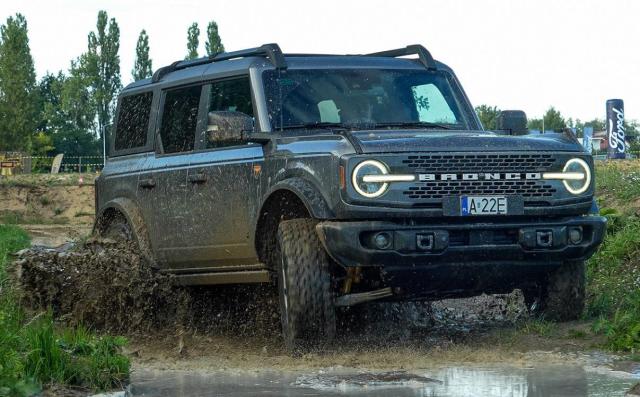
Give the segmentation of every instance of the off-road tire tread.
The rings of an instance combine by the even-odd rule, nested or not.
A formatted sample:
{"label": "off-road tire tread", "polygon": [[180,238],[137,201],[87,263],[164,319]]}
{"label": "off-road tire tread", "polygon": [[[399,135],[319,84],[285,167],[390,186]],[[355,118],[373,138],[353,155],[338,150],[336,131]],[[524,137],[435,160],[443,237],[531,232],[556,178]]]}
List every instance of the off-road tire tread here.
{"label": "off-road tire tread", "polygon": [[[278,254],[282,256],[282,260],[287,262],[286,272],[288,280],[288,325],[282,315],[283,334],[286,347],[291,351],[318,346],[335,338],[336,326],[336,316],[333,298],[330,271],[330,261],[319,239],[315,228],[317,221],[310,219],[296,219],[281,222],[278,231]],[[282,295],[282,270],[278,268],[280,291]],[[281,294],[281,310],[285,310],[282,301]]]}

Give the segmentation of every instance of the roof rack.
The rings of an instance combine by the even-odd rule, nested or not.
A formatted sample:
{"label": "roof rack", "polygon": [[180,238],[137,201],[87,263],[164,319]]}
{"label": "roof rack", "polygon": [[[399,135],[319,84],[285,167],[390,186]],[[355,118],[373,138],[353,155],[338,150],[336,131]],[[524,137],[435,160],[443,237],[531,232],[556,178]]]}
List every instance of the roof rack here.
{"label": "roof rack", "polygon": [[397,57],[409,55],[418,55],[420,61],[427,69],[434,70],[436,69],[436,64],[433,57],[427,49],[423,46],[418,44],[408,45],[407,47],[379,52],[367,54],[369,56],[393,57]]}
{"label": "roof rack", "polygon": [[287,65],[281,50],[278,44],[270,43],[258,47],[237,51],[220,53],[206,57],[193,60],[189,60],[177,61],[167,66],[159,68],[152,76],[152,83],[158,82],[162,77],[171,72],[187,68],[225,60],[255,56],[264,56],[278,69],[286,69]]}

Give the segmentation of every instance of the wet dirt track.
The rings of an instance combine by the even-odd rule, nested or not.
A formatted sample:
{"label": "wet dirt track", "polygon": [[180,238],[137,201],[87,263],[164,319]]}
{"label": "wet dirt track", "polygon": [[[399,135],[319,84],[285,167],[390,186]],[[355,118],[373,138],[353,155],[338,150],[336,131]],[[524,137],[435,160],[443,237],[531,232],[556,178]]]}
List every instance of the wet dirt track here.
{"label": "wet dirt track", "polygon": [[[436,302],[432,304],[370,304],[342,314],[343,331],[336,342],[322,351],[295,357],[287,355],[280,341],[276,293],[272,286],[230,286],[211,288],[181,289],[173,286],[167,277],[156,273],[136,255],[109,242],[89,240],[83,244],[60,251],[37,250],[21,255],[19,276],[34,308],[52,306],[61,321],[89,323],[96,328],[128,334],[132,343],[127,351],[135,367],[127,394],[135,396],[263,395],[268,396],[364,395],[372,396],[621,396],[640,378],[640,371],[634,374],[609,371],[615,364],[613,356],[589,352],[592,342],[518,335],[513,343],[504,340],[514,337],[513,325],[527,316],[520,293]],[[561,332],[579,327],[583,324],[561,325]]]}

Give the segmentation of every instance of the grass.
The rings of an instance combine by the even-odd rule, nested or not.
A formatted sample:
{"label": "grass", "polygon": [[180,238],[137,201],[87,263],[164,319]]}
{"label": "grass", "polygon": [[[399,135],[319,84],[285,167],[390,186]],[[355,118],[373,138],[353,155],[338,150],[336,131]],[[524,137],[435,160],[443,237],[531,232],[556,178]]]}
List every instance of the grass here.
{"label": "grass", "polygon": [[601,214],[609,219],[607,235],[603,244],[598,251],[587,263],[587,306],[586,315],[594,320],[593,331],[605,336],[609,348],[618,351],[635,351],[640,349],[640,216],[640,161],[627,161],[621,162],[609,161],[597,165],[596,180],[600,204],[608,206],[601,209]]}
{"label": "grass", "polygon": [[12,287],[6,273],[8,254],[29,245],[29,239],[26,233],[17,227],[9,225],[0,225],[0,358],[0,396],[25,396],[36,395],[44,388],[51,385],[79,387],[95,391],[106,390],[121,386],[128,378],[130,366],[128,358],[121,354],[120,350],[126,343],[125,338],[96,335],[83,327],[65,328],[56,324],[50,312],[40,313],[32,316],[20,306],[16,292]]}
{"label": "grass", "polygon": [[546,337],[554,336],[557,332],[557,324],[553,322],[542,319],[531,318],[524,321],[519,327],[519,332],[526,334],[534,334],[539,336]]}
{"label": "grass", "polygon": [[55,217],[46,218],[40,215],[21,211],[12,211],[7,210],[3,211],[0,211],[0,224],[19,225],[28,225],[35,224],[39,225],[48,224],[69,224],[69,219],[65,217],[58,217],[63,211],[57,214],[55,209],[54,211]]}

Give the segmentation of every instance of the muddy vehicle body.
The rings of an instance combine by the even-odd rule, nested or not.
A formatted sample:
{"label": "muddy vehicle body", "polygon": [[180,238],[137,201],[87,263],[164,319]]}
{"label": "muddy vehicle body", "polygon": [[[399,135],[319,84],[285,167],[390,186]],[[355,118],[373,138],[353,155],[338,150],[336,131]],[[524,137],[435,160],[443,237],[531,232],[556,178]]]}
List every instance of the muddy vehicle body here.
{"label": "muddy vehicle body", "polygon": [[426,49],[419,45],[368,55],[283,54],[275,44],[170,65],[158,70],[152,78],[130,84],[120,95],[115,125],[108,139],[108,161],[96,184],[96,232],[131,239],[163,271],[174,273],[183,284],[197,285],[278,281],[284,338],[290,348],[303,341],[332,339],[336,326],[336,308],[374,300],[416,300],[471,296],[483,293],[505,293],[520,287],[528,303],[552,318],[567,319],[579,316],[584,300],[584,260],[591,256],[604,237],[605,219],[598,216],[594,198],[593,160],[570,134],[527,135],[525,113],[510,111],[500,114],[500,131],[485,131],[451,68],[433,59]]}

